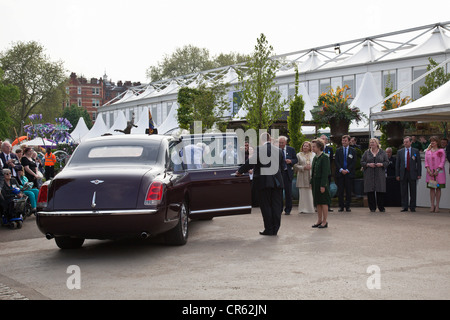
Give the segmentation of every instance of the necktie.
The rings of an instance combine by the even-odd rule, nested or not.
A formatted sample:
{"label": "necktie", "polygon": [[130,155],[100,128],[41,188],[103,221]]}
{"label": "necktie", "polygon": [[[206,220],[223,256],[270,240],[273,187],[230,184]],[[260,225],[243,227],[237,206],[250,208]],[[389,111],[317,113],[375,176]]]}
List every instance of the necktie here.
{"label": "necktie", "polygon": [[408,172],[410,169],[410,152],[408,147],[407,152],[407,166],[406,168]]}
{"label": "necktie", "polygon": [[346,170],[347,168],[347,149],[348,148],[344,147],[344,158],[343,169]]}

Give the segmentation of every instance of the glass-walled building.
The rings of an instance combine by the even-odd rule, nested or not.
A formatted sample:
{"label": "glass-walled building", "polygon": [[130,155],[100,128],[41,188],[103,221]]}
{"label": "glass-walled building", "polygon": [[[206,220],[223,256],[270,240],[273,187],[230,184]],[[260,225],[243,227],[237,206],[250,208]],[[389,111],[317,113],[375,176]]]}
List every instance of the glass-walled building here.
{"label": "glass-walled building", "polygon": [[[295,95],[295,64],[299,70],[300,86],[305,102],[306,118],[312,119],[309,110],[316,104],[320,94],[334,88],[348,85],[350,94],[354,97],[365,94],[361,89],[364,78],[369,72],[374,84],[373,89],[383,98],[385,86],[390,85],[396,90],[402,88],[401,97],[410,96],[414,101],[420,97],[419,89],[424,83],[425,79],[412,83],[416,79],[426,73],[430,58],[440,63],[450,58],[450,22],[447,22],[358,39],[298,51],[273,57],[281,63],[276,79],[277,88],[285,99]],[[134,114],[136,121],[149,109],[157,126],[169,121],[173,122],[177,107],[177,94],[180,87],[187,86],[196,86],[200,82],[220,79],[225,83],[231,84],[228,96],[230,104],[228,116],[238,118],[240,107],[235,86],[238,82],[236,70],[241,66],[237,65],[197,73],[131,88],[126,92],[98,108],[98,116],[102,116],[106,126],[112,126],[119,112],[123,112],[129,121]],[[444,65],[445,72],[449,72],[450,63]],[[367,113],[369,111],[359,108]]]}

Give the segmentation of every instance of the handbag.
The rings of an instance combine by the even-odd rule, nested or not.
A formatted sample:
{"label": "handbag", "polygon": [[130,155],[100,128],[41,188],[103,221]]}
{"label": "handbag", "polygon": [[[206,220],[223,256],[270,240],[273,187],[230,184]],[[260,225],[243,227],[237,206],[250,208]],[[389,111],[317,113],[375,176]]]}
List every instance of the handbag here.
{"label": "handbag", "polygon": [[427,183],[427,187],[436,189],[436,187],[437,189],[439,185],[436,180],[431,180]]}

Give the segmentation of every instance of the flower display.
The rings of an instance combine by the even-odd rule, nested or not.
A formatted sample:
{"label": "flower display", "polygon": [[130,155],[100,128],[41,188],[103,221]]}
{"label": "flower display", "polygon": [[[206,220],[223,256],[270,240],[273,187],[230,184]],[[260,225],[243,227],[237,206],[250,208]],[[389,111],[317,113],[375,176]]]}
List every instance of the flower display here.
{"label": "flower display", "polygon": [[411,98],[409,96],[402,98],[401,99],[399,94],[394,95],[391,99],[385,100],[382,107],[382,111],[384,111],[398,108],[399,107],[403,106],[411,102]]}
{"label": "flower display", "polygon": [[339,87],[335,90],[332,88],[327,92],[321,94],[318,99],[318,107],[314,108],[311,112],[314,120],[324,125],[328,124],[333,120],[344,120],[351,121],[356,120],[357,122],[362,121],[363,115],[358,107],[354,107],[350,108],[348,99],[352,96],[346,92],[349,90],[348,84],[343,87]]}
{"label": "flower display", "polygon": [[64,142],[69,140],[70,136],[68,130],[73,127],[70,122],[65,118],[55,118],[55,124],[47,123],[39,123],[42,119],[42,114],[33,114],[29,116],[30,124],[24,126],[24,130],[31,139],[39,137],[43,138],[49,138],[54,141],[58,143]]}

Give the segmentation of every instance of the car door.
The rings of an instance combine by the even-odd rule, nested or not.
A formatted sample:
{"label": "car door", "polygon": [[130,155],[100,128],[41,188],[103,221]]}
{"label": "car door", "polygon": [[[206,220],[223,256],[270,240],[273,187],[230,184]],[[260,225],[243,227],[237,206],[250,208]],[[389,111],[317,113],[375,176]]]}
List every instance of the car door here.
{"label": "car door", "polygon": [[[184,168],[186,173],[182,180],[186,186],[189,199],[190,218],[210,218],[219,216],[251,213],[251,182],[248,175],[236,176],[235,173],[239,167],[239,163],[237,137],[226,137],[220,135],[207,138],[202,136],[189,141],[183,145],[183,154]],[[189,161],[194,158],[187,156],[188,151],[193,151],[192,147],[186,148],[187,145],[194,145],[198,147],[203,145],[202,152],[204,156],[201,163],[197,161]],[[227,146],[227,142],[231,156],[226,158],[226,147],[222,148],[219,146]],[[200,153],[199,149],[196,150]]]}

